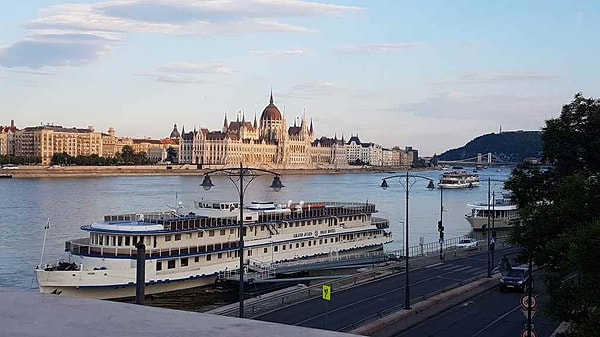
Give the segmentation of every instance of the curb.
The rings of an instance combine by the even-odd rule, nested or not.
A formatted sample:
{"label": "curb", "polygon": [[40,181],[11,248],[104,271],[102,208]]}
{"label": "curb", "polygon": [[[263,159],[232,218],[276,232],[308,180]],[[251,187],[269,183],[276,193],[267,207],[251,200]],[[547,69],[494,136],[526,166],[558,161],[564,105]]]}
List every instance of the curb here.
{"label": "curb", "polygon": [[385,337],[394,335],[409,328],[414,325],[439,313],[475,295],[490,289],[496,286],[501,274],[497,274],[490,278],[484,278],[456,288],[414,304],[411,310],[402,310],[391,314],[380,319],[366,324],[348,332],[358,335],[374,336]]}

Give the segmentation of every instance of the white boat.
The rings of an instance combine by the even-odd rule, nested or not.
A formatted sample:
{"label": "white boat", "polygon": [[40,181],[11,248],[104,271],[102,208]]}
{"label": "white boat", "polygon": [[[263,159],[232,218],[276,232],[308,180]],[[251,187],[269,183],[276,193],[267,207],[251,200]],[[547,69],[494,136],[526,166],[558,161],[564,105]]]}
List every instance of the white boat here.
{"label": "white boat", "polygon": [[513,221],[518,220],[519,216],[517,206],[508,194],[503,194],[503,198],[493,198],[488,202],[481,202],[467,205],[471,208],[471,213],[465,216],[466,219],[475,230],[487,229],[489,219],[490,228],[503,228],[510,227]]}
{"label": "white boat", "polygon": [[470,188],[474,187],[478,187],[480,183],[478,174],[472,174],[465,171],[452,171],[450,172],[446,172],[441,175],[438,185],[439,188],[450,189]]}
{"label": "white boat", "polygon": [[[145,243],[145,294],[153,294],[190,288],[214,283],[218,274],[239,269],[239,206],[237,202],[203,202],[196,202],[197,214],[180,215],[176,211],[114,215],[105,216],[104,221],[82,225],[81,229],[88,233],[87,237],[66,242],[67,259],[56,263],[37,266],[35,272],[40,292],[45,293],[106,299],[130,297],[135,296],[137,242]],[[372,216],[377,212],[374,204],[343,202],[308,202],[277,204],[270,202],[254,202],[243,209],[244,223],[244,265],[274,265],[278,262],[322,256],[329,254],[343,254],[355,251],[381,250],[384,244],[392,241],[388,220]]]}

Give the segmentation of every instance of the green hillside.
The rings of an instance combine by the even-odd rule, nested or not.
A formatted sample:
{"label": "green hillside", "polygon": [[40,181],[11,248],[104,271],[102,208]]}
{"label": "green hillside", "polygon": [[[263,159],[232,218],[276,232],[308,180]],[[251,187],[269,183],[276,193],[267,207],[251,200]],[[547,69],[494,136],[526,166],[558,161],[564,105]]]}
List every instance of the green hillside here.
{"label": "green hillside", "polygon": [[479,152],[485,156],[490,152],[496,157],[506,161],[515,162],[520,162],[527,158],[533,157],[540,158],[543,150],[543,142],[541,136],[541,131],[513,131],[511,132],[493,133],[480,136],[470,141],[462,147],[449,150],[438,156],[439,160],[449,161],[460,160],[476,157]]}

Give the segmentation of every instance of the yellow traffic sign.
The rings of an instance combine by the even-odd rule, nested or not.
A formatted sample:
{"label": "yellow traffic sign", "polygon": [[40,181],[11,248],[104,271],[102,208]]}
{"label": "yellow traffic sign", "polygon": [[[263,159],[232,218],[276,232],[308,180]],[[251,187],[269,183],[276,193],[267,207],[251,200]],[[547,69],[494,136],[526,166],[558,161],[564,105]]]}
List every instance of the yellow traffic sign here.
{"label": "yellow traffic sign", "polygon": [[331,286],[329,285],[323,285],[322,292],[322,297],[323,299],[328,301],[331,300]]}

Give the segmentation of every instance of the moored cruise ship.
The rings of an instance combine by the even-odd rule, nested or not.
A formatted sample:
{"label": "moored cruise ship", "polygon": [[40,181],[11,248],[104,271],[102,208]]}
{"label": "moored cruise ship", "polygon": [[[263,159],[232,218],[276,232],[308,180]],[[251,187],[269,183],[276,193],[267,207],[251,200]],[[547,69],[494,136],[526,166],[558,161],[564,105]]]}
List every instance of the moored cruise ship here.
{"label": "moored cruise ship", "polygon": [[478,187],[480,183],[478,174],[471,174],[465,171],[452,171],[450,172],[446,172],[441,175],[438,185],[439,188],[450,189],[469,188],[474,187]]}
{"label": "moored cruise ship", "polygon": [[[87,237],[66,242],[65,249],[68,254],[68,260],[45,266],[37,266],[35,271],[40,291],[44,293],[105,299],[131,297],[135,295],[137,243],[142,241],[146,247],[145,277],[146,283],[146,295],[201,286],[214,283],[219,272],[237,270],[239,266],[239,206],[237,202],[198,202],[196,213],[179,214],[175,211],[114,215],[105,216],[104,221],[82,225],[81,229],[89,233]],[[333,253],[343,254],[363,250],[381,250],[384,244],[392,241],[388,220],[372,216],[377,212],[374,204],[345,202],[307,202],[280,204],[269,202],[254,202],[244,208],[244,264],[255,263],[269,264],[296,259],[306,259]]]}
{"label": "moored cruise ship", "polygon": [[514,221],[519,220],[519,215],[517,206],[508,194],[503,194],[503,198],[494,198],[488,202],[480,202],[468,205],[471,209],[471,214],[467,214],[465,218],[471,225],[474,230],[487,229],[488,219],[490,224],[490,228],[503,228],[510,227]]}

